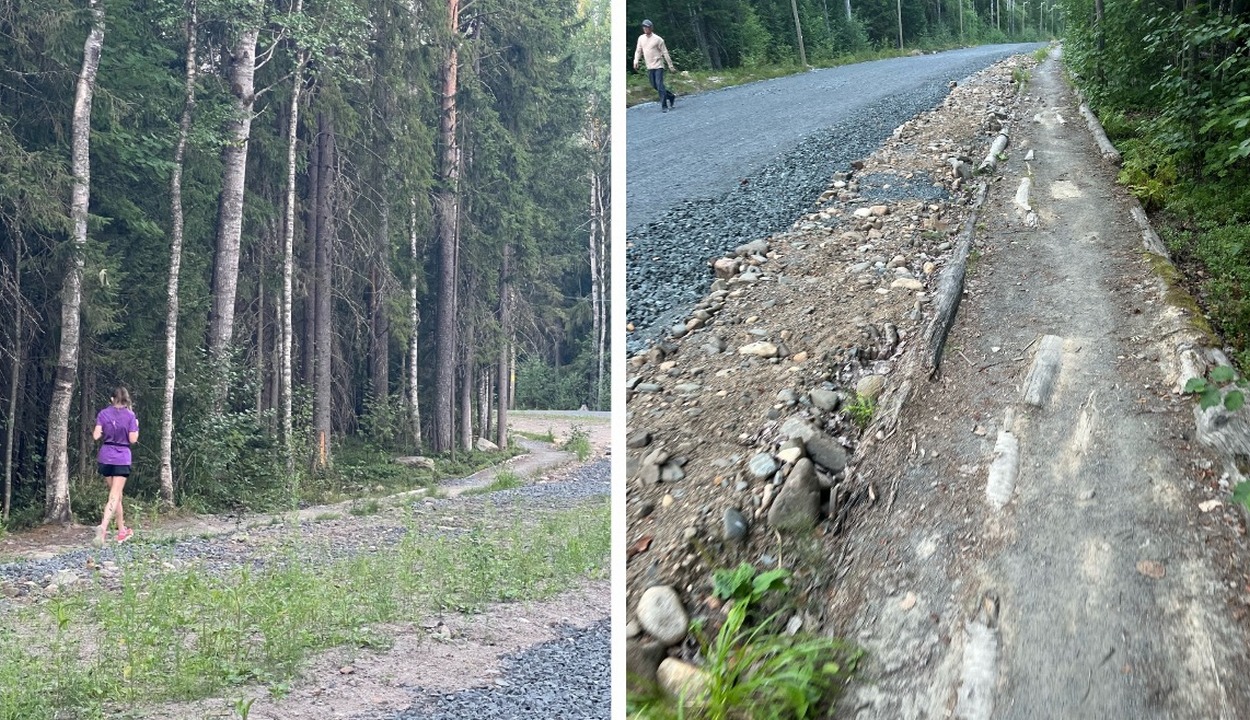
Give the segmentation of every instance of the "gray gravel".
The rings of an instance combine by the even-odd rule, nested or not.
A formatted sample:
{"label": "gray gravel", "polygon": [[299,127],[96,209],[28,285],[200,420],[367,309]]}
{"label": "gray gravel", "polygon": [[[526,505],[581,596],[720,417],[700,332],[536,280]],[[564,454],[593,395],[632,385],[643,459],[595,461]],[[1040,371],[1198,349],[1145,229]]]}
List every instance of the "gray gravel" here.
{"label": "gray gravel", "polygon": [[585,630],[566,630],[565,637],[534,646],[511,656],[504,662],[504,670],[494,686],[467,689],[451,694],[425,693],[417,688],[413,706],[404,712],[378,717],[390,720],[531,720],[538,718],[556,718],[572,720],[606,719],[610,717],[610,622],[607,618]]}
{"label": "gray gravel", "polygon": [[[140,564],[158,567],[180,567],[193,564],[207,573],[218,574],[246,565],[254,569],[288,561],[287,547],[308,561],[321,563],[398,544],[409,530],[392,516],[347,517],[311,523],[296,531],[283,524],[244,529],[223,536],[185,538],[166,545],[140,542],[118,545],[111,543],[102,548],[82,548],[45,559],[0,564],[0,583],[11,585],[11,592],[20,597],[46,585],[59,570],[73,570],[81,579],[92,576],[87,567],[89,559],[100,565],[112,563],[125,567]],[[610,462],[604,459],[572,469],[549,482],[475,496],[414,502],[414,509],[423,513],[455,510],[470,523],[478,518],[475,509],[516,507],[518,512],[556,509],[574,505],[586,499],[610,495]]]}
{"label": "gray gravel", "polygon": [[[990,46],[820,70],[684,98],[671,113],[661,114],[654,103],[631,108],[627,115],[627,315],[636,328],[627,341],[627,351],[637,352],[706,293],[712,279],[707,262],[742,244],[785,229],[816,200],[835,172],[849,170],[852,161],[870,155],[901,123],[941,102],[949,91],[948,81],[964,78],[1005,57],[1037,48],[1039,44]],[[913,193],[926,184],[921,178],[898,191]]]}

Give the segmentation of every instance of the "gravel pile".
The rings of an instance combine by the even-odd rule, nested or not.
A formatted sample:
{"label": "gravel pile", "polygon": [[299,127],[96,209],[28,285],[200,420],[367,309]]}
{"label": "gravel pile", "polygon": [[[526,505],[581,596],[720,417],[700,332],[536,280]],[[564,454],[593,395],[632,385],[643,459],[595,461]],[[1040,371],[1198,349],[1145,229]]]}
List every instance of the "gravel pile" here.
{"label": "gravel pile", "polygon": [[[656,340],[662,331],[687,315],[688,308],[707,293],[712,279],[709,263],[738,246],[788,228],[824,192],[833,173],[851,170],[851,163],[872,153],[901,123],[941,102],[949,92],[947,81],[961,79],[1027,46],[1003,46],[982,51],[962,51],[932,58],[932,77],[918,83],[903,80],[902,91],[872,103],[857,104],[839,99],[867,90],[844,87],[833,93],[826,74],[844,71],[840,69],[807,73],[789,81],[783,106],[805,103],[803,112],[819,112],[811,103],[824,90],[830,103],[842,102],[845,110],[825,109],[825,113],[837,120],[819,128],[755,172],[738,179],[718,178],[718,191],[679,200],[645,224],[634,227],[627,233],[627,314],[635,329],[627,338],[627,351],[634,354]],[[777,98],[747,87],[720,91],[726,95],[741,91],[743,101],[721,111],[724,123],[758,125],[762,136],[782,117]],[[670,152],[660,137],[650,145],[639,139],[639,151],[649,151],[656,159],[656,180],[631,174],[630,203],[645,207],[661,200],[653,198],[656,186],[674,185],[671,167],[664,167]],[[682,173],[698,175],[702,168],[696,159],[714,154],[731,155],[749,148],[714,146],[715,138],[703,141],[703,147],[672,149],[673,157],[680,153]],[[936,190],[924,178],[916,178],[896,190],[911,195]],[[877,64],[881,84],[899,83],[897,65]],[[878,189],[885,201],[896,186]],[[743,146],[766,141],[742,141]],[[668,114],[674,123],[680,113]],[[808,122],[799,117],[787,121]]]}
{"label": "gravel pile", "polygon": [[565,637],[537,645],[510,656],[504,664],[504,670],[493,686],[466,689],[452,694],[423,694],[418,690],[412,707],[402,713],[383,716],[389,720],[460,720],[468,717],[477,720],[531,720],[535,718],[560,718],[587,720],[610,717],[610,622],[607,618],[587,629],[567,632]]}

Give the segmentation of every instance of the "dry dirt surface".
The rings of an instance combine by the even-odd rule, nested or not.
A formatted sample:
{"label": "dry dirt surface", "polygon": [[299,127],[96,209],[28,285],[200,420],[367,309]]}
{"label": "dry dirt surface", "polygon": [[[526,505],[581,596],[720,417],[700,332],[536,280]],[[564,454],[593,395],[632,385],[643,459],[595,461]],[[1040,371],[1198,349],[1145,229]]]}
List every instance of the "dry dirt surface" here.
{"label": "dry dirt surface", "polygon": [[[1177,392],[1176,338],[1184,336],[1184,314],[1168,305],[1129,214],[1129,199],[1089,138],[1056,53],[1042,65],[1023,55],[1004,61],[953,89],[944,105],[903,125],[879,151],[834,185],[795,227],[718,264],[724,278],[671,340],[630,361],[627,604],[634,619],[643,590],[656,584],[674,587],[689,615],[719,626],[723,611],[711,596],[710,571],[742,562],[791,568],[793,615],[804,629],[845,637],[869,653],[835,715],[859,718],[1229,718],[1250,716],[1246,617],[1250,594],[1243,514],[1231,507],[1218,464],[1194,441],[1193,402]],[[919,335],[934,317],[931,299],[975,194],[957,181],[958,156],[978,166],[1004,126],[1011,137],[973,227],[974,246],[961,305],[936,380],[925,371]],[[863,433],[854,419],[857,393],[877,396],[876,421]],[[666,650],[670,656],[696,659],[697,643],[689,636]],[[816,514],[786,490],[818,487]],[[631,644],[652,641],[645,621]],[[885,408],[900,400],[902,410],[884,422]]]}

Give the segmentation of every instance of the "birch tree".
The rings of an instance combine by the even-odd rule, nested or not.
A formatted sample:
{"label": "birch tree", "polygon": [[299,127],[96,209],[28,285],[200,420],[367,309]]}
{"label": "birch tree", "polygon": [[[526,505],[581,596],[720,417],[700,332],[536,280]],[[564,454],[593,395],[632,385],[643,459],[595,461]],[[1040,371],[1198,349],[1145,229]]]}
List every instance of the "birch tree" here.
{"label": "birch tree", "polygon": [[195,87],[197,71],[197,0],[187,0],[186,11],[187,56],[185,66],[185,102],[180,122],[170,183],[171,211],[171,243],[169,273],[167,287],[167,310],[165,326],[165,377],[160,444],[160,490],[162,502],[166,507],[174,507],[174,482],[172,466],[172,441],[174,429],[174,399],[176,383],[177,334],[179,315],[179,282],[184,230],[184,220],[182,196],[182,181],[186,151],[195,105]]}
{"label": "birch tree", "polygon": [[92,102],[105,33],[105,13],[100,0],[85,0],[92,20],[84,46],[82,65],[78,78],[72,120],[72,172],[73,178],[70,214],[73,229],[71,254],[62,292],[60,347],[48,417],[48,429],[45,454],[46,462],[45,522],[69,523],[72,519],[68,472],[68,440],[69,414],[77,371],[80,347],[80,314],[82,298],[83,252],[87,239],[87,225],[90,191],[90,129]]}

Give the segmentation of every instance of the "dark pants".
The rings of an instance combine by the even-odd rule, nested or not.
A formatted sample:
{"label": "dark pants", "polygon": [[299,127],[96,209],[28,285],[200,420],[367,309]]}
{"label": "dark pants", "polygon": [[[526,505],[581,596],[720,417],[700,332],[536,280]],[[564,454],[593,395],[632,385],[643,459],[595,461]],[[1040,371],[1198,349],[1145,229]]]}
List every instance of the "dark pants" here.
{"label": "dark pants", "polygon": [[650,84],[657,90],[661,102],[662,108],[665,106],[667,96],[664,84],[664,68],[648,69]]}

